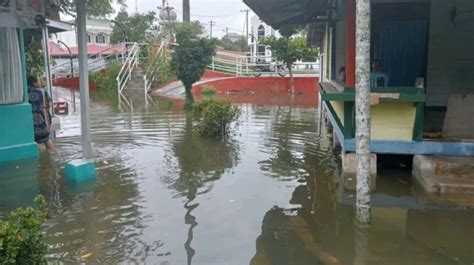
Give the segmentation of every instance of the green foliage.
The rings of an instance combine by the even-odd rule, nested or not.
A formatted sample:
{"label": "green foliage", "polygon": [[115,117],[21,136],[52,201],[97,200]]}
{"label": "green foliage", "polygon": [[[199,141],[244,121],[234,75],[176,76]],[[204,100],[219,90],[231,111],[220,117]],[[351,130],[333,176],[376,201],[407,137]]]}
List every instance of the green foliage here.
{"label": "green foliage", "polygon": [[[115,3],[124,6],[126,2],[125,0],[87,0],[87,15],[92,16],[101,16],[115,12],[113,5]],[[49,3],[52,9],[58,9],[62,12],[67,14],[71,14],[75,13],[76,7],[75,0],[48,0]]]}
{"label": "green foliage", "polygon": [[5,220],[0,220],[0,264],[46,264],[45,256],[47,249],[47,245],[43,242],[42,227],[47,214],[46,207],[46,202],[42,196],[39,196],[35,199],[36,207],[20,208],[10,213],[9,217]]}
{"label": "green foliage", "polygon": [[121,69],[122,65],[115,63],[114,64],[110,64],[105,71],[99,71],[93,72],[90,76],[91,81],[95,83],[99,91],[116,92],[117,88],[117,83],[116,78],[119,73]]}
{"label": "green foliage", "polygon": [[193,103],[192,92],[191,94],[192,85],[199,80],[204,73],[208,65],[211,64],[216,49],[215,40],[212,40],[200,37],[200,34],[196,25],[192,23],[181,23],[175,25],[177,46],[174,49],[171,62],[171,69],[178,79],[182,81],[186,90],[186,107],[189,108]]}
{"label": "green foliage", "polygon": [[26,55],[25,53],[27,68],[28,75],[37,76],[42,76],[44,69],[44,60],[42,48],[42,37],[33,36],[25,41],[25,47]]}
{"label": "green foliage", "polygon": [[214,87],[209,86],[205,86],[205,88],[204,86],[201,92],[201,95],[204,96],[211,97],[215,95],[216,91]]}
{"label": "green foliage", "polygon": [[210,98],[211,99],[206,99],[194,106],[193,111],[194,117],[197,122],[197,129],[201,136],[208,138],[213,138],[224,137],[228,134],[230,127],[231,123],[237,120],[240,115],[240,110],[229,101],[221,99],[218,100]]}
{"label": "green foliage", "polygon": [[151,11],[147,13],[141,14],[136,14],[129,16],[128,12],[122,9],[117,15],[114,20],[113,29],[110,39],[111,43],[118,43],[122,42],[126,40],[132,42],[137,42],[141,43],[149,41],[153,41],[150,36],[147,32],[157,32],[154,22],[157,20],[156,13]]}

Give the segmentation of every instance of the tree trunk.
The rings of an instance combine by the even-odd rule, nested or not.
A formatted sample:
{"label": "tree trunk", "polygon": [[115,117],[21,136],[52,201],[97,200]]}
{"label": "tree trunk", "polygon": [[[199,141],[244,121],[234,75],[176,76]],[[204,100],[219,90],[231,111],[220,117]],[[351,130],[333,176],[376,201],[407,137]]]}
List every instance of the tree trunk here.
{"label": "tree trunk", "polygon": [[194,99],[192,93],[192,85],[190,86],[185,86],[185,107],[184,105],[185,110],[191,110],[194,104]]}
{"label": "tree trunk", "polygon": [[190,0],[183,0],[183,22],[190,22]]}
{"label": "tree trunk", "polygon": [[356,0],[356,77],[355,92],[356,98],[355,102],[356,110],[356,145],[357,167],[357,188],[356,211],[356,217],[359,222],[364,223],[370,223],[371,217],[370,177],[370,44],[371,34],[370,30],[371,24],[371,13],[370,0]]}
{"label": "tree trunk", "polygon": [[288,70],[290,78],[290,93],[293,95],[295,91],[295,87],[293,74],[292,65],[287,65]]}

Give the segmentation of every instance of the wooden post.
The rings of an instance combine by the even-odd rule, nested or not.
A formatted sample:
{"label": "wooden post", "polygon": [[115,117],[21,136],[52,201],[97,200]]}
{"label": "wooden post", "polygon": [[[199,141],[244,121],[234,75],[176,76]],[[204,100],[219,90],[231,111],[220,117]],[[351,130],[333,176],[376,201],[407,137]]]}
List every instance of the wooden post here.
{"label": "wooden post", "polygon": [[355,87],[355,53],[356,43],[355,45],[356,37],[355,35],[356,31],[355,26],[356,22],[355,13],[355,0],[347,0],[346,17],[346,87]]}
{"label": "wooden post", "polygon": [[356,217],[359,222],[364,223],[370,223],[371,217],[370,177],[370,50],[371,28],[371,11],[370,0],[356,0],[356,70],[355,96],[356,112],[356,146],[357,168],[357,187],[356,210]]}

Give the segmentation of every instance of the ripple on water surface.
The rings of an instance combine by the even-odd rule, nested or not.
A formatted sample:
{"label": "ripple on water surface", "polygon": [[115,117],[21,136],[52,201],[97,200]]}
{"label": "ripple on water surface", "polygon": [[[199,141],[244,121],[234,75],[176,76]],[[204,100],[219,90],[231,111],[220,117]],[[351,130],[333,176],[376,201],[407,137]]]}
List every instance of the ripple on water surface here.
{"label": "ripple on water surface", "polygon": [[[384,201],[391,202],[392,208],[378,207],[374,208],[374,222],[369,231],[354,228],[351,198],[354,194],[344,192],[339,185],[337,162],[325,133],[318,135],[317,109],[285,106],[272,106],[240,105],[242,113],[238,127],[228,139],[220,141],[202,139],[192,131],[192,120],[183,113],[152,109],[133,112],[120,112],[104,103],[94,102],[91,115],[91,126],[94,154],[98,172],[97,181],[76,186],[65,183],[62,169],[65,162],[80,157],[80,119],[77,114],[62,118],[62,131],[58,133],[57,152],[53,154],[41,154],[36,186],[47,198],[50,208],[49,218],[45,227],[50,259],[68,263],[113,264],[153,264],[258,265],[277,264],[281,265],[352,264],[354,260],[366,260],[368,264],[454,264],[474,260],[467,244],[458,244],[445,235],[452,234],[461,239],[469,239],[469,231],[460,232],[457,226],[472,230],[473,212],[448,207],[449,211],[436,209],[415,203],[415,208],[396,206],[400,196],[415,202],[408,187],[399,187],[404,190],[403,195],[395,194],[390,187],[383,191]],[[370,244],[364,244],[370,236]]]}

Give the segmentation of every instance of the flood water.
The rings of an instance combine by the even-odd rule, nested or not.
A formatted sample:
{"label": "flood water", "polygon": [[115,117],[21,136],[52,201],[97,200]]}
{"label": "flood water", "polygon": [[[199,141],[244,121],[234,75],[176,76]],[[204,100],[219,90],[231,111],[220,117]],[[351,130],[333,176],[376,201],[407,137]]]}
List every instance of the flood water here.
{"label": "flood water", "polygon": [[93,150],[97,167],[97,181],[78,185],[67,184],[63,174],[64,163],[81,156],[79,117],[74,114],[62,118],[62,129],[58,134],[57,153],[42,153],[39,162],[15,163],[1,167],[1,181],[0,208],[4,210],[26,204],[39,192],[46,197],[49,207],[49,216],[45,228],[50,260],[70,264],[84,263],[89,264],[232,265],[394,264],[474,264],[474,212],[471,208],[455,206],[422,193],[412,186],[409,169],[381,169],[374,194],[373,222],[369,228],[354,223],[354,193],[343,188],[340,180],[339,157],[333,153],[329,135],[325,129],[319,135],[318,108],[299,105],[238,103],[243,113],[233,135],[222,141],[204,140],[192,132],[192,118],[175,108],[172,101],[155,100],[156,105],[131,111],[118,111],[113,102],[95,100],[91,106]]}

